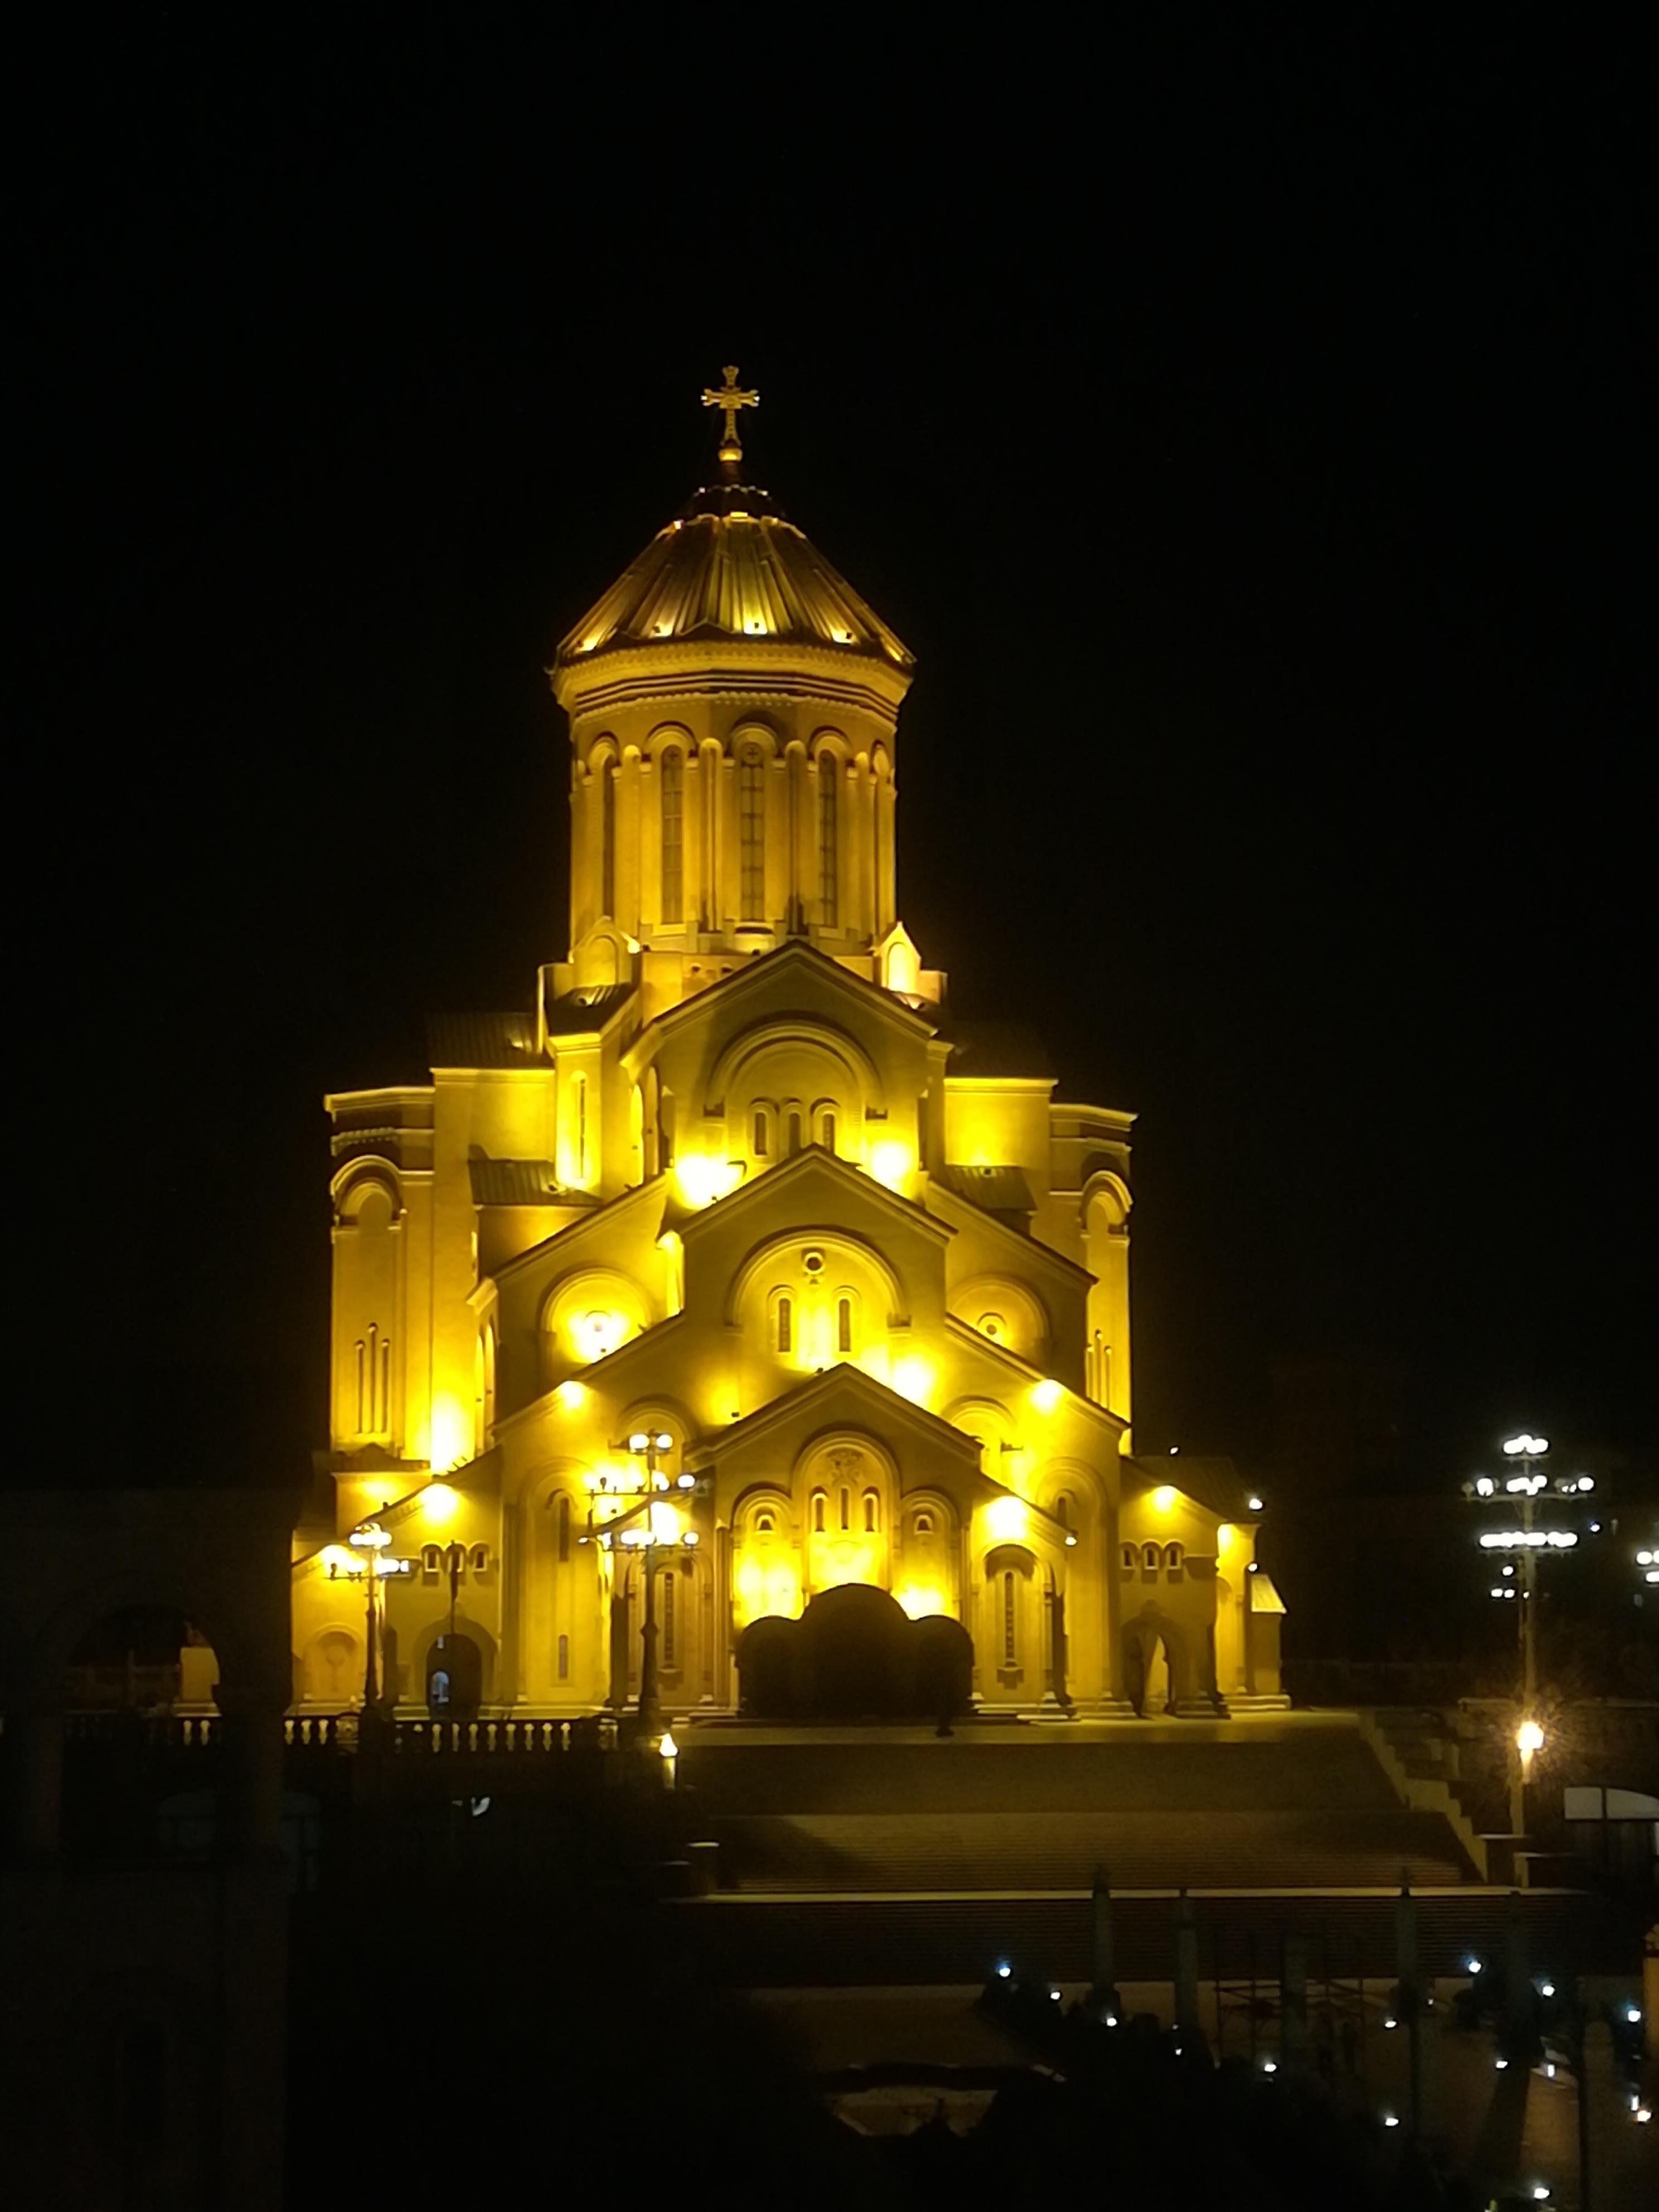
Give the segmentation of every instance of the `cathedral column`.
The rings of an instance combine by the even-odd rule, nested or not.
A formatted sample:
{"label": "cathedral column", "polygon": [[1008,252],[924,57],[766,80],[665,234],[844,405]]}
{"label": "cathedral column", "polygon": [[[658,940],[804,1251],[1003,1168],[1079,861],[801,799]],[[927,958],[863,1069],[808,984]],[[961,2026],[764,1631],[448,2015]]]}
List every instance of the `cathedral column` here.
{"label": "cathedral column", "polygon": [[793,763],[786,754],[768,761],[763,785],[765,841],[763,878],[764,920],[787,931],[793,906],[792,817]]}
{"label": "cathedral column", "polygon": [[862,760],[849,767],[846,788],[847,805],[842,835],[844,851],[843,877],[848,896],[848,921],[857,939],[873,941],[874,896],[871,878],[871,842],[869,831],[869,770]]}
{"label": "cathedral column", "polygon": [[874,935],[878,939],[885,935],[896,921],[894,876],[896,791],[890,773],[876,777],[872,788],[872,797],[876,905]]}
{"label": "cathedral column", "polygon": [[630,748],[618,768],[614,788],[614,802],[617,810],[615,863],[617,914],[612,917],[622,929],[630,935],[638,935],[641,908],[640,866],[641,799],[639,755]]}
{"label": "cathedral column", "polygon": [[736,762],[724,750],[718,752],[712,785],[714,794],[714,890],[711,924],[714,929],[728,936],[740,915],[737,820],[737,795]]}
{"label": "cathedral column", "polygon": [[642,937],[647,929],[662,926],[661,852],[662,848],[660,774],[657,764],[647,757],[637,760],[638,865],[635,935]]}

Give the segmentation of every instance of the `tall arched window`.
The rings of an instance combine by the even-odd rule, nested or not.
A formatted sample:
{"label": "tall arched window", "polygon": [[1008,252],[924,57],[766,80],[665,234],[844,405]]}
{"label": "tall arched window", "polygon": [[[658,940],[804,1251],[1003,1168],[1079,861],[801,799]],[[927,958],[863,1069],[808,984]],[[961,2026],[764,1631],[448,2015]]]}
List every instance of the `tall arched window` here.
{"label": "tall arched window", "polygon": [[568,1564],[570,1557],[571,1540],[571,1520],[570,1502],[568,1495],[561,1494],[556,1501],[556,1516],[557,1556],[559,1564]]}
{"label": "tall arched window", "polygon": [[762,1160],[769,1157],[769,1139],[767,1113],[765,1108],[757,1107],[752,1114],[751,1152],[755,1160]]}
{"label": "tall arched window", "polygon": [[671,1566],[663,1575],[660,1656],[665,1666],[672,1669],[677,1661],[678,1613],[675,1573]]}
{"label": "tall arched window", "polygon": [[799,1110],[791,1110],[788,1114],[787,1122],[787,1149],[791,1157],[799,1152],[803,1143],[803,1127],[802,1116]]}
{"label": "tall arched window", "polygon": [[776,1319],[777,1349],[781,1353],[789,1353],[793,1348],[793,1301],[787,1294],[778,1297]]}
{"label": "tall arched window", "polygon": [[814,1534],[822,1534],[826,1531],[826,1497],[822,1492],[814,1494],[812,1501],[812,1528]]}
{"label": "tall arched window", "polygon": [[853,1350],[853,1310],[851,1297],[842,1296],[837,1300],[836,1316],[836,1346],[838,1354],[844,1357],[850,1355]]}
{"label": "tall arched window", "polygon": [[614,918],[616,893],[615,872],[616,855],[615,800],[612,767],[608,758],[603,758],[597,770],[600,821],[601,874],[601,912],[606,918]]}
{"label": "tall arched window", "polygon": [[562,1680],[568,1679],[569,1655],[569,1639],[568,1634],[561,1633],[557,1639],[557,1678]]}
{"label": "tall arched window", "polygon": [[839,1496],[839,1517],[841,1531],[847,1532],[850,1529],[850,1490],[846,1486],[842,1486]]}
{"label": "tall arched window", "polygon": [[864,1529],[866,1533],[873,1534],[878,1531],[878,1503],[876,1492],[871,1490],[865,1492],[863,1500]]}
{"label": "tall arched window", "polygon": [[747,922],[764,920],[765,899],[764,869],[764,785],[765,764],[757,746],[745,749],[738,764],[740,895],[740,919]]}
{"label": "tall arched window", "polygon": [[838,849],[837,841],[838,765],[834,755],[825,754],[820,757],[818,773],[818,858],[820,919],[823,926],[832,928],[838,926]]}
{"label": "tall arched window", "polygon": [[1012,1667],[1018,1663],[1018,1589],[1016,1573],[1009,1569],[1003,1574],[1003,1633],[1004,1664]]}
{"label": "tall arched window", "polygon": [[836,1147],[837,1130],[836,1114],[832,1110],[825,1110],[821,1116],[820,1127],[820,1142],[826,1150],[834,1154]]}
{"label": "tall arched window", "polygon": [[661,878],[661,920],[666,924],[682,920],[684,895],[684,763],[678,750],[672,748],[663,754],[660,767]]}

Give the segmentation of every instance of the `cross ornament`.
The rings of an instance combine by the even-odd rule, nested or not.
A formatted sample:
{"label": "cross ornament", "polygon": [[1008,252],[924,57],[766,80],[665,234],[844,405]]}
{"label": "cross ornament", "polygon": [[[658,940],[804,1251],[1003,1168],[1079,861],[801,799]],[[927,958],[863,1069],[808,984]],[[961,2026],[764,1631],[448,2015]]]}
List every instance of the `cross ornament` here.
{"label": "cross ornament", "polygon": [[742,458],[742,450],[737,430],[737,416],[740,408],[758,406],[761,398],[757,390],[739,388],[738,382],[738,372],[737,365],[726,365],[723,369],[724,383],[720,390],[704,388],[701,403],[706,407],[719,407],[724,413],[724,430],[720,453],[721,460],[737,460]]}

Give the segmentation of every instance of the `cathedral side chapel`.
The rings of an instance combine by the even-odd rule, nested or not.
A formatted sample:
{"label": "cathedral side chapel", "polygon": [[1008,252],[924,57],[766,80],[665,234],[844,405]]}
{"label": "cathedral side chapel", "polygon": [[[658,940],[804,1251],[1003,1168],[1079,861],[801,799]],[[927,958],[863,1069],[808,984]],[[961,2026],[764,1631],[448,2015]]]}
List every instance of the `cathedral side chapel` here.
{"label": "cathedral side chapel", "polygon": [[915,664],[899,639],[749,477],[738,424],[757,400],[732,370],[703,399],[723,420],[714,475],[563,639],[550,676],[571,738],[569,957],[541,968],[528,1008],[434,1021],[427,1081],[333,1095],[332,1530],[302,1535],[293,1575],[296,1710],[327,1713],[371,1699],[411,1712],[572,1717],[608,1706],[659,1714],[981,1711],[1199,1711],[1279,1701],[1279,1598],[1253,1559],[1257,1511],[1228,1462],[1132,1456],[1129,1113],[1060,1098],[1039,1046],[1016,1026],[960,1022],[900,920],[895,846],[900,718]]}

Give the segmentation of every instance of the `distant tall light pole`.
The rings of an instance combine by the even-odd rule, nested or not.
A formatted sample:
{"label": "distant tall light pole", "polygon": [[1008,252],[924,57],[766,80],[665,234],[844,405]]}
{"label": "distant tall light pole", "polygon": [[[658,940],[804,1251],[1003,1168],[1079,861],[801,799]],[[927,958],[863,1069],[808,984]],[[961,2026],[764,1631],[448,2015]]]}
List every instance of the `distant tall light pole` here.
{"label": "distant tall light pole", "polygon": [[[1483,1532],[1479,1540],[1484,1551],[1520,1553],[1518,1588],[1515,1565],[1503,1565],[1504,1581],[1492,1587],[1492,1596],[1519,1600],[1518,1639],[1520,1678],[1517,1722],[1513,1739],[1510,1789],[1511,1831],[1525,1833],[1525,1792],[1533,1756],[1544,1746],[1544,1734],[1537,1717],[1536,1566],[1540,1555],[1557,1556],[1578,1546],[1578,1532],[1567,1527],[1539,1528],[1535,1516],[1536,1500],[1547,1489],[1561,1501],[1595,1491],[1595,1484],[1589,1475],[1551,1479],[1540,1468],[1550,1450],[1548,1439],[1523,1431],[1504,1439],[1500,1449],[1513,1471],[1498,1480],[1484,1474],[1463,1485],[1464,1494],[1473,1504],[1513,1504],[1520,1525]],[[1601,1525],[1592,1519],[1592,1532]]]}

